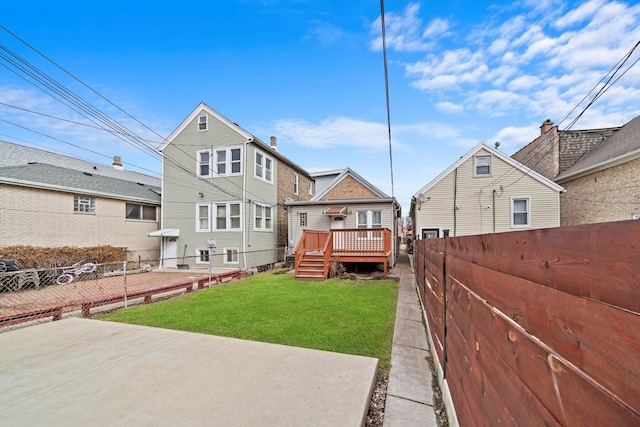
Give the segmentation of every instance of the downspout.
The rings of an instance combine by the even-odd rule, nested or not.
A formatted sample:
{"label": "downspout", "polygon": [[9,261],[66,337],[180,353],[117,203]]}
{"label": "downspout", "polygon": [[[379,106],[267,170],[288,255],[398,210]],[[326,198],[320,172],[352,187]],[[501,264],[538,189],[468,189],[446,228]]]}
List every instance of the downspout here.
{"label": "downspout", "polygon": [[252,138],[248,138],[245,144],[245,151],[244,155],[245,161],[245,166],[243,176],[242,200],[242,204],[244,212],[243,213],[245,218],[244,229],[242,234],[243,238],[243,264],[246,271],[247,269],[247,243],[249,228],[247,225],[246,192],[247,191],[248,157],[248,150],[249,144],[252,140]]}
{"label": "downspout", "polygon": [[457,228],[457,182],[458,168],[456,168],[454,172],[454,187],[453,208],[453,237],[457,236],[456,232]]}

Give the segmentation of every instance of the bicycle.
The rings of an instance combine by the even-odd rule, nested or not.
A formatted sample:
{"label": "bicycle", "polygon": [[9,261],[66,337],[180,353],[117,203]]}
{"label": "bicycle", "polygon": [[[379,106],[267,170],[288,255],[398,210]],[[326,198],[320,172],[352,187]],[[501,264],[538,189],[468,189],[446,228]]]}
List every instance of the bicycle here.
{"label": "bicycle", "polygon": [[60,285],[71,283],[76,276],[83,274],[87,274],[95,271],[98,265],[94,262],[89,260],[82,260],[67,268],[62,268],[62,274],[56,278],[56,283]]}

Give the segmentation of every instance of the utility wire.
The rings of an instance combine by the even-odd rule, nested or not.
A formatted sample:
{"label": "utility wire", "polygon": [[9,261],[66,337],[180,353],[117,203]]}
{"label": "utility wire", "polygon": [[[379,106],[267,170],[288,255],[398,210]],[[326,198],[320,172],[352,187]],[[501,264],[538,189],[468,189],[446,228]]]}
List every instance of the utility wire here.
{"label": "utility wire", "polygon": [[384,8],[384,0],[380,0],[381,18],[381,26],[383,58],[384,66],[385,93],[386,97],[386,107],[387,117],[388,135],[389,155],[390,167],[391,187],[392,197],[394,197],[394,176],[393,169],[392,146],[391,124],[390,111],[389,83],[388,80],[388,71],[386,47],[385,13]]}

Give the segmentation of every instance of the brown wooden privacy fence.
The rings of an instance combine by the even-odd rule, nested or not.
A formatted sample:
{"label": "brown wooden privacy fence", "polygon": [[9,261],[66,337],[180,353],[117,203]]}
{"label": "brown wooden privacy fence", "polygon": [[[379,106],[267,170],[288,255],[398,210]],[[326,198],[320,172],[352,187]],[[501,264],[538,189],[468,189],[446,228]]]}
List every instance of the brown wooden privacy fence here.
{"label": "brown wooden privacy fence", "polygon": [[571,425],[640,426],[640,221],[623,221],[611,223],[417,241],[414,247],[414,268],[432,339],[460,425]]}

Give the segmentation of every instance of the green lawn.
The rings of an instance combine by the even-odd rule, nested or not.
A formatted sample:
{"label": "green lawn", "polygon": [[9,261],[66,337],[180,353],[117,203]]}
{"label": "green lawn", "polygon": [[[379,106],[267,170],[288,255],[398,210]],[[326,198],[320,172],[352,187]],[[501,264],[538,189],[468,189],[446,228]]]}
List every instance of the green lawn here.
{"label": "green lawn", "polygon": [[339,280],[328,280],[324,282],[310,282],[296,281],[292,274],[277,274],[269,272],[256,275],[241,281],[214,287],[210,289],[152,304],[134,307],[99,316],[97,319],[202,333],[373,357],[380,359],[380,369],[388,374],[393,334],[398,288],[398,283],[390,280],[353,281]]}

